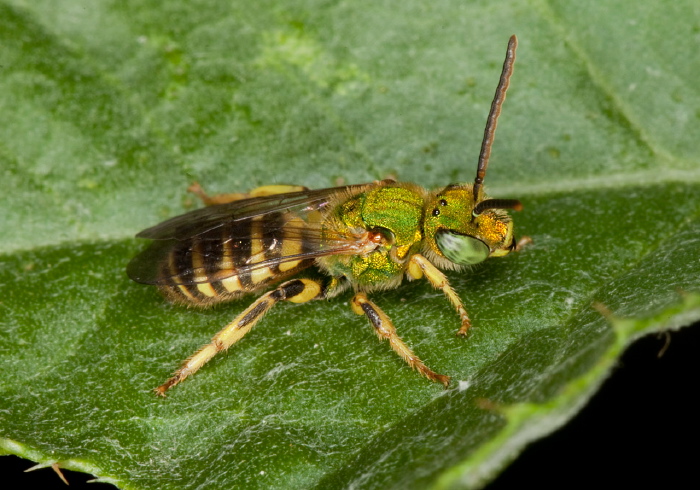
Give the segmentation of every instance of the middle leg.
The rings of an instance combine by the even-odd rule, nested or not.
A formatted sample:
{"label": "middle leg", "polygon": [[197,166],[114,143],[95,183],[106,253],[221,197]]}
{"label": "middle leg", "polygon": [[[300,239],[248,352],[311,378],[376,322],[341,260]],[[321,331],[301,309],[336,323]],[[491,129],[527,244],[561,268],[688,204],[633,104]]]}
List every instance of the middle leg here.
{"label": "middle leg", "polygon": [[393,350],[400,356],[414,369],[418,370],[420,374],[424,376],[432,381],[441,383],[447,388],[451,379],[447,376],[436,373],[427,367],[399,337],[393,324],[386,314],[375,304],[369,300],[365,293],[360,292],[355,295],[351,301],[351,305],[354,312],[359,315],[364,315],[368,318],[380,340],[384,339],[388,340]]}

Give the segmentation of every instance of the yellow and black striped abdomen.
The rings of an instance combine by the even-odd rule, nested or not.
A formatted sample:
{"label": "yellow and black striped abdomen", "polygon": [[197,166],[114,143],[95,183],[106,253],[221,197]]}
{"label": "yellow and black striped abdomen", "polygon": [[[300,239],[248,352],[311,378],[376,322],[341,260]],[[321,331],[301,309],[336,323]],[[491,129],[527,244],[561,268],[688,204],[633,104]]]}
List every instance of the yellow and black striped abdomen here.
{"label": "yellow and black striped abdomen", "polygon": [[144,263],[158,264],[152,281],[141,281],[155,283],[170,300],[182,303],[205,305],[233,299],[244,293],[254,292],[303,269],[313,264],[313,259],[303,257],[312,249],[309,224],[291,212],[274,212],[242,220],[228,220],[212,229],[184,239],[155,240],[148,250],[134,260],[135,266],[130,265],[129,275],[134,279],[133,269]]}

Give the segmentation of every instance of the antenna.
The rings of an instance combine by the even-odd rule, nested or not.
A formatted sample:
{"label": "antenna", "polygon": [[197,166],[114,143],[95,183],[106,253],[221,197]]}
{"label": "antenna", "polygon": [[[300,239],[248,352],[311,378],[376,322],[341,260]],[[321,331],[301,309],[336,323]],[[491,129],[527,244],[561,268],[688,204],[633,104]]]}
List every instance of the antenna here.
{"label": "antenna", "polygon": [[478,163],[476,177],[474,181],[473,190],[474,202],[477,203],[481,201],[483,190],[483,182],[488,164],[492,146],[495,136],[498,118],[501,112],[501,109],[506,97],[506,93],[509,86],[510,78],[513,72],[517,45],[517,39],[515,35],[512,35],[509,40],[506,54],[500,78],[487,120]]}

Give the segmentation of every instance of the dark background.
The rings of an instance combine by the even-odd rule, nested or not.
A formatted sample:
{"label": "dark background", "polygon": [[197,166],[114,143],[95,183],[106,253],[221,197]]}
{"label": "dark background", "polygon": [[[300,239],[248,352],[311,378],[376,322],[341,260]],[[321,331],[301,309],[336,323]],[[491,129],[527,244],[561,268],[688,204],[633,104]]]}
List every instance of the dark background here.
{"label": "dark background", "polygon": [[[534,484],[539,488],[583,488],[621,486],[658,486],[662,488],[700,488],[700,473],[696,470],[700,462],[700,412],[694,399],[699,390],[700,322],[692,327],[665,334],[647,336],[633,344],[624,354],[619,364],[587,406],[565,427],[546,438],[531,444],[487,489],[499,490]],[[31,487],[45,489],[67,489],[50,468],[24,473],[34,463],[12,456],[0,457],[0,473],[3,479],[3,488]],[[70,483],[68,490],[89,489],[114,489],[112,485],[86,483],[93,476],[64,470],[64,474]],[[670,341],[662,357],[657,356]]]}

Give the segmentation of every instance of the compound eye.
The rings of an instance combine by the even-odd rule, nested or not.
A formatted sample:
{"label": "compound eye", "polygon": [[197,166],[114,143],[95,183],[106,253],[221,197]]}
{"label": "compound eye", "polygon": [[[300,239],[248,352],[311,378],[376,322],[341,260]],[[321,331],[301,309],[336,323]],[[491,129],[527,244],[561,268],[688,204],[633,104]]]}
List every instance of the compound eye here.
{"label": "compound eye", "polygon": [[479,263],[487,259],[490,254],[490,249],[484,242],[471,236],[460,234],[452,231],[442,230],[436,234],[436,242],[440,250],[445,257],[452,262],[459,265],[471,265]]}

